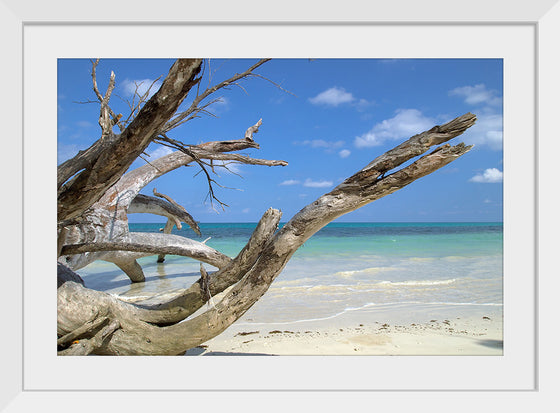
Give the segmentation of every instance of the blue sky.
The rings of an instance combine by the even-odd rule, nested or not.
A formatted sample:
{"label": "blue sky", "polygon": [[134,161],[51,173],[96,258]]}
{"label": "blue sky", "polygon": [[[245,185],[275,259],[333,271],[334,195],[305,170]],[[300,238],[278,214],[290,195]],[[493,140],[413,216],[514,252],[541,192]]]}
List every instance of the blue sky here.
{"label": "blue sky", "polygon": [[[339,219],[348,222],[423,222],[502,221],[502,125],[503,67],[501,59],[273,59],[254,71],[279,84],[291,93],[285,92],[263,79],[255,78],[243,80],[241,86],[217,93],[223,99],[210,108],[217,117],[205,116],[193,120],[170,132],[169,136],[189,144],[211,141],[242,138],[246,129],[262,118],[263,123],[255,139],[262,148],[242,152],[258,158],[287,160],[290,164],[285,167],[237,165],[232,169],[243,177],[222,170],[217,180],[224,188],[215,187],[218,198],[230,206],[224,211],[216,205],[215,211],[206,199],[207,188],[204,176],[194,167],[180,168],[151,183],[141,192],[150,195],[155,186],[159,192],[172,196],[200,222],[255,222],[269,206],[282,209],[284,222],[302,208],[383,153],[415,134],[469,112],[477,114],[477,124],[450,143],[476,144],[474,148],[460,159],[398,191]],[[75,103],[96,99],[91,86],[91,62],[86,59],[59,59],[58,67],[58,164],[89,147],[100,135],[98,104]],[[116,86],[110,104],[115,112],[128,116],[127,99],[131,98],[135,82],[147,85],[159,76],[165,76],[174,60],[154,59],[108,59],[100,61],[97,71],[99,90],[106,90],[111,69],[116,75]],[[212,85],[244,70],[256,61],[251,59],[212,59],[206,67],[205,76],[212,75]],[[130,222],[164,222],[164,218],[142,214],[130,214]],[[152,144],[147,151],[153,158],[168,153],[168,148]],[[138,159],[132,167],[142,165],[144,161]],[[209,85],[206,76],[201,85]]]}

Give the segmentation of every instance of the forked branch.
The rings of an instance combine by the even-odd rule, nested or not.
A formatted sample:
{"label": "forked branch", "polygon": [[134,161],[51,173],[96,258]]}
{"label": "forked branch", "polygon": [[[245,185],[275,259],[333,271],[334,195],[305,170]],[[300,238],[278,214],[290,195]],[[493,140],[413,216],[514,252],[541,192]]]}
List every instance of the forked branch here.
{"label": "forked branch", "polygon": [[114,125],[118,125],[121,132],[124,130],[124,126],[119,121],[122,115],[117,115],[110,107],[108,103],[115,86],[115,76],[114,72],[111,72],[109,84],[107,89],[105,95],[102,95],[99,90],[97,83],[97,78],[96,69],[99,63],[99,58],[94,61],[91,61],[92,65],[92,69],[91,74],[93,86],[93,90],[97,97],[101,105],[99,123],[102,129],[102,137],[110,134]]}
{"label": "forked branch", "polygon": [[[110,141],[107,146],[100,148],[95,143],[90,149],[74,158],[65,168],[65,172],[61,177],[59,170],[58,221],[74,218],[78,216],[100,199],[107,190],[118,181],[138,156],[142,154],[154,137],[158,135],[166,123],[171,118],[185,98],[190,89],[200,80],[197,76],[200,70],[202,59],[179,59],[174,63],[159,89],[142,108],[132,122],[124,129],[122,133]],[[76,173],[80,171],[71,181],[62,185],[61,178],[64,182],[70,177],[68,173]],[[88,163],[82,163],[80,157],[88,157]],[[76,166],[84,166],[81,172]],[[90,150],[95,153],[89,155]]]}
{"label": "forked branch", "polygon": [[[264,294],[298,248],[317,231],[336,218],[395,191],[455,160],[470,150],[471,146],[446,144],[421,157],[407,166],[387,175],[385,173],[411,159],[428,151],[431,146],[443,143],[455,136],[474,123],[474,115],[468,114],[451,122],[414,137],[378,158],[330,192],[322,196],[299,212],[270,239],[266,239],[260,248],[247,247],[248,260],[240,258],[232,261],[216,273],[201,277],[207,280],[193,286],[177,299],[150,308],[124,303],[103,293],[95,292],[84,294],[85,288],[79,284],[68,281],[59,288],[58,300],[68,300],[70,296],[77,307],[91,308],[93,298],[97,304],[96,308],[111,309],[123,328],[114,331],[105,343],[94,351],[98,354],[179,354],[216,336],[238,319]],[[172,312],[178,314],[175,318],[183,319],[191,309],[198,308],[208,297],[207,291],[219,291],[222,284],[232,286],[224,294],[221,300],[202,314],[168,326],[165,321],[173,320]],[[71,331],[76,328],[74,319],[63,331]]]}

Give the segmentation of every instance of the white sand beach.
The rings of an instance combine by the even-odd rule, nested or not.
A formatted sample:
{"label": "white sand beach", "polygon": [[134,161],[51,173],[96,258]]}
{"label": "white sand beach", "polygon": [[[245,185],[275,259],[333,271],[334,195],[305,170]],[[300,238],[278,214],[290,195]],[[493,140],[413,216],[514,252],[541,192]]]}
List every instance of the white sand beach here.
{"label": "white sand beach", "polygon": [[244,322],[245,317],[217,337],[196,348],[189,350],[185,355],[194,356],[233,355],[432,355],[503,355],[502,319],[501,308],[482,307],[475,309],[470,309],[467,317],[461,317],[461,308],[445,308],[422,305],[408,308],[371,309],[347,313],[333,319],[288,323],[256,323]]}

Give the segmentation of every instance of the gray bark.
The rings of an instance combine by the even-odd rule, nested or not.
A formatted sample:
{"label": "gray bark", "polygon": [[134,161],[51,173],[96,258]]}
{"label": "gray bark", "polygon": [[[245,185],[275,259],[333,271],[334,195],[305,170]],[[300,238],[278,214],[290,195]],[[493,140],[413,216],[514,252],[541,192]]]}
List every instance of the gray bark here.
{"label": "gray bark", "polygon": [[[120,135],[114,135],[110,130],[80,157],[74,158],[58,167],[58,220],[63,221],[78,217],[103,196],[107,190],[117,181],[157,135],[176,111],[187,95],[189,91],[198,81],[196,77],[200,71],[202,59],[178,59],[171,68],[161,87],[142,108],[137,116]],[[74,164],[74,159],[80,160],[78,164]],[[92,179],[96,181],[96,185],[91,185]],[[72,180],[66,181],[75,174]]]}
{"label": "gray bark", "polygon": [[134,213],[148,213],[167,217],[169,221],[179,229],[182,229],[181,222],[187,223],[199,237],[201,234],[199,226],[190,214],[182,208],[164,200],[142,194],[138,194],[132,200],[127,210],[127,214]]}
{"label": "gray bark", "polygon": [[[114,245],[139,244],[130,237],[137,239],[138,235],[129,234],[127,212],[150,212],[187,223],[196,232],[201,232],[195,220],[183,208],[164,200],[139,194],[142,189],[153,180],[182,166],[190,164],[195,158],[179,151],[175,151],[127,173],[80,217],[80,222],[66,226],[59,237],[60,248],[59,261],[75,270],[82,268],[96,260],[115,261],[108,248],[100,247],[109,243],[120,243]],[[191,148],[192,152],[202,159],[232,160],[248,164],[272,166],[286,166],[286,162],[282,161],[257,159],[241,155],[221,152],[256,148],[260,146],[253,140],[242,139],[240,140],[209,142]],[[136,249],[121,249],[116,259],[121,263],[137,259],[144,256],[152,255],[173,254],[173,252],[164,252],[164,248],[168,243],[165,238],[153,236],[145,245],[150,248],[141,250],[138,245]],[[176,250],[176,254],[195,258],[194,254],[200,257],[205,256],[201,251],[207,251],[208,258],[201,260],[215,266],[218,261],[211,256],[217,253],[206,246],[198,246],[196,251],[189,252],[188,249]],[[97,244],[97,248],[84,253],[70,250],[62,246],[70,244]],[[142,281],[144,277],[139,275],[137,269],[126,274],[134,281]],[[193,246],[195,242],[184,237],[183,244]],[[176,235],[170,235],[169,242],[180,242]]]}
{"label": "gray bark", "polygon": [[[316,232],[336,218],[398,190],[460,157],[471,148],[462,144],[451,146],[445,143],[474,124],[476,117],[470,113],[415,136],[377,158],[333,190],[299,211],[281,230],[277,231],[281,213],[271,208],[264,214],[244,249],[232,259],[201,243],[169,233],[173,226],[185,222],[196,232],[200,229],[189,213],[169,197],[155,193],[161,199],[140,195],[141,191],[151,180],[195,161],[207,175],[212,195],[212,180],[206,169],[209,160],[217,160],[259,165],[286,166],[287,162],[256,159],[229,152],[259,147],[253,137],[261,125],[261,120],[246,130],[244,139],[194,145],[185,145],[168,137],[167,132],[203,112],[212,102],[203,104],[203,100],[216,91],[252,74],[266,59],[261,60],[246,71],[207,89],[196,96],[188,110],[176,113],[191,88],[199,82],[201,59],[179,59],[171,68],[161,87],[143,106],[137,103],[127,121],[121,121],[108,104],[115,82],[113,73],[104,96],[97,88],[94,63],[92,73],[93,87],[100,104],[101,137],[93,146],[58,167],[58,250],[57,293],[58,305],[57,330],[60,355],[110,354],[115,355],[177,355],[216,336],[238,319],[263,295],[297,249]],[[73,271],[99,259],[115,262],[134,282],[144,281],[144,275],[136,259],[151,254],[161,257],[166,254],[186,255],[216,267],[217,271],[208,273],[201,263],[201,279],[172,298],[161,298],[156,302],[127,303],[111,295],[86,288],[81,278]],[[127,213],[150,212],[169,218],[164,233],[129,233]],[[129,166],[146,148],[150,142],[157,142],[179,150],[125,174]],[[209,298],[223,291],[221,300],[202,314],[194,316]],[[405,162],[419,156],[417,160],[399,170],[393,171]],[[122,132],[118,136],[111,130],[116,124]],[[432,146],[444,144],[427,154]]]}
{"label": "gray bark", "polygon": [[[219,334],[240,317],[263,295],[297,249],[316,232],[332,220],[377,199],[390,194],[418,179],[446,165],[469,151],[471,147],[460,144],[453,146],[446,144],[421,157],[409,165],[388,175],[383,174],[411,159],[428,151],[431,146],[443,143],[460,134],[474,123],[475,115],[467,114],[450,122],[413,137],[394,149],[377,158],[333,190],[302,209],[280,230],[271,238],[264,237],[258,244],[249,244],[240,255],[229,264],[215,273],[209,275],[208,284],[210,292],[216,292],[232,286],[217,305],[196,317],[184,320],[204,303],[205,293],[199,283],[187,290],[179,298],[163,303],[144,307],[122,302],[106,294],[88,290],[80,284],[68,281],[59,288],[59,308],[77,308],[72,317],[59,318],[59,327],[66,325],[58,334],[71,332],[89,320],[94,311],[110,314],[111,320],[118,320],[120,328],[115,330],[92,351],[98,354],[179,354]],[[270,217],[279,217],[279,211],[270,210],[260,222],[275,222]]]}
{"label": "gray bark", "polygon": [[[230,258],[216,250],[203,243],[179,236],[171,234],[147,233],[129,233],[124,241],[86,243],[65,245],[62,249],[62,254],[67,255],[80,254],[89,252],[106,251],[108,252],[102,256],[104,260],[108,260],[112,262],[129,257],[139,258],[150,255],[156,255],[162,253],[190,257],[212,265],[218,268],[223,267],[230,262]],[[128,251],[138,253],[133,255],[121,254],[117,253],[121,251]]]}

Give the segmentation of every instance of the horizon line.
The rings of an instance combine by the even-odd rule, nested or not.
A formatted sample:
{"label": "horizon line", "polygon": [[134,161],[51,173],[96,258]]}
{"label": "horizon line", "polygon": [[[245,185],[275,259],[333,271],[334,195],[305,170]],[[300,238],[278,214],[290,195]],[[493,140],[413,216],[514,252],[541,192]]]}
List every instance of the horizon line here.
{"label": "horizon line", "polygon": [[[503,225],[503,220],[496,221],[350,221],[334,222],[330,222],[326,225],[335,224],[400,224],[404,223],[413,224],[432,224],[436,223],[445,224],[474,223],[502,223]],[[255,224],[260,221],[195,221],[199,224]],[[129,220],[129,224],[165,224],[165,221],[157,222],[130,222]],[[281,221],[280,224],[285,224],[290,221]]]}

